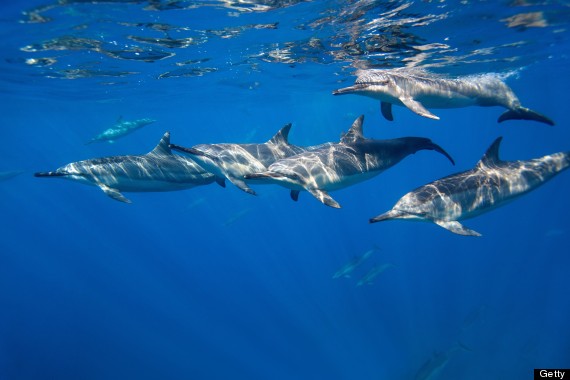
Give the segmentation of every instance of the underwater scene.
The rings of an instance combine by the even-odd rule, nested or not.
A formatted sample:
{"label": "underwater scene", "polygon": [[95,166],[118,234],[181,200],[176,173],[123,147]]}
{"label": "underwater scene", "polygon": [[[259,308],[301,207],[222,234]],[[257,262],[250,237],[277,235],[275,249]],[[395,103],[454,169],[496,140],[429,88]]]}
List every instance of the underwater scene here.
{"label": "underwater scene", "polygon": [[344,0],[26,0],[0,3],[0,379],[287,379],[504,380],[533,379],[535,369],[570,368],[570,170],[570,70],[570,2],[565,0]]}

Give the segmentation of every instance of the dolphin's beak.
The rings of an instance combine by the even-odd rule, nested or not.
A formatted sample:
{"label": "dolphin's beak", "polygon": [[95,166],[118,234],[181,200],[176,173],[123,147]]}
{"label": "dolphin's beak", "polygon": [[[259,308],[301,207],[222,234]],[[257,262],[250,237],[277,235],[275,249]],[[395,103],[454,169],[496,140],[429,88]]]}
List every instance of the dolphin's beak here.
{"label": "dolphin's beak", "polygon": [[51,171],[49,172],[38,172],[34,173],[34,176],[37,177],[57,177],[66,176],[69,174],[64,172]]}
{"label": "dolphin's beak", "polygon": [[335,90],[331,93],[334,95],[339,95],[348,94],[362,90],[368,87],[368,85],[364,84],[359,84],[351,86]]}
{"label": "dolphin's beak", "polygon": [[263,172],[261,173],[254,173],[246,174],[244,175],[244,179],[256,179],[275,178],[279,178],[284,177],[280,174],[271,172]]}
{"label": "dolphin's beak", "polygon": [[400,218],[405,214],[401,212],[396,210],[390,210],[390,211],[370,219],[368,223],[373,223],[394,219]]}

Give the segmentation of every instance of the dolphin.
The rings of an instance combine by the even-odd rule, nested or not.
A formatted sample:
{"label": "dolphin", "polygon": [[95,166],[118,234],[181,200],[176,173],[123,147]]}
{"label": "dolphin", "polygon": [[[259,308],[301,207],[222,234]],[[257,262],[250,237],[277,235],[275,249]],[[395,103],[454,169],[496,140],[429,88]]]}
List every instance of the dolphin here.
{"label": "dolphin", "polygon": [[223,143],[215,144],[201,144],[188,148],[173,144],[170,145],[171,149],[182,153],[191,155],[191,158],[200,164],[203,168],[219,177],[227,179],[236,186],[247,193],[255,195],[257,193],[247,185],[244,176],[248,174],[266,171],[268,166],[277,160],[297,154],[304,151],[303,148],[293,145],[288,142],[288,135],[292,125],[288,123],[274,135],[269,141],[259,144],[250,143],[246,144]]}
{"label": "dolphin", "polygon": [[460,342],[458,344],[443,352],[435,353],[432,358],[428,359],[419,369],[414,378],[416,380],[432,380],[437,378],[443,369],[444,369],[451,358],[457,352],[461,350],[466,351],[471,351],[471,349]]}
{"label": "dolphin", "polygon": [[333,91],[333,95],[358,94],[381,100],[381,112],[387,120],[393,121],[392,105],[404,106],[419,115],[428,118],[439,120],[439,117],[430,112],[427,108],[457,108],[471,106],[500,106],[508,109],[499,117],[498,122],[517,119],[532,120],[550,125],[555,125],[553,121],[547,117],[522,106],[519,100],[512,90],[501,80],[497,74],[488,74],[455,78],[449,78],[419,69],[399,68],[388,70],[360,70],[356,72],[357,78],[354,85]]}
{"label": "dolphin", "polygon": [[375,266],[365,275],[362,278],[357,284],[357,286],[368,285],[372,285],[373,281],[376,277],[382,273],[387,269],[394,267],[395,267],[395,265],[388,263],[387,264],[377,265]]}
{"label": "dolphin", "polygon": [[13,171],[8,171],[0,172],[0,182],[3,181],[11,179],[23,173],[23,171],[17,170]]}
{"label": "dolphin", "polygon": [[373,253],[378,249],[374,248],[367,251],[361,256],[356,256],[351,260],[340,268],[333,276],[333,280],[340,277],[350,277],[352,273],[359,266]]}
{"label": "dolphin", "polygon": [[364,138],[362,133],[363,115],[356,119],[349,131],[343,135],[339,143],[327,144],[278,161],[270,165],[266,171],[245,175],[245,179],[258,179],[279,184],[290,189],[292,199],[297,201],[300,190],[306,190],[325,205],[340,209],[339,205],[327,192],[346,187],[373,177],[393,166],[409,155],[421,150],[434,150],[444,155],[453,163],[453,159],[440,147],[427,138],[409,137],[387,140],[376,140]]}
{"label": "dolphin", "polygon": [[107,195],[116,200],[127,203],[132,203],[120,192],[152,192],[182,190],[211,183],[215,181],[223,186],[223,181],[218,179],[212,174],[207,172],[195,162],[187,158],[172,154],[169,147],[170,139],[170,133],[166,132],[156,147],[149,153],[142,155],[115,156],[85,160],[71,163],[61,167],[54,171],[34,173],[36,177],[55,177],[68,179],[91,185],[97,186]]}
{"label": "dolphin", "polygon": [[502,138],[501,136],[494,141],[485,154],[473,169],[451,175],[420,187],[408,193],[401,198],[390,211],[370,219],[370,223],[378,222],[392,219],[402,219],[422,221],[430,221],[456,234],[471,236],[481,236],[481,234],[463,226],[459,221],[473,217],[496,208],[540,186],[570,166],[570,152],[562,152],[524,161],[504,161],[499,158],[499,149]]}
{"label": "dolphin", "polygon": [[152,119],[146,118],[140,119],[133,121],[123,121],[121,116],[117,121],[117,122],[114,126],[104,131],[86,143],[86,145],[97,142],[102,142],[106,141],[112,144],[116,139],[120,138],[137,130],[156,121]]}

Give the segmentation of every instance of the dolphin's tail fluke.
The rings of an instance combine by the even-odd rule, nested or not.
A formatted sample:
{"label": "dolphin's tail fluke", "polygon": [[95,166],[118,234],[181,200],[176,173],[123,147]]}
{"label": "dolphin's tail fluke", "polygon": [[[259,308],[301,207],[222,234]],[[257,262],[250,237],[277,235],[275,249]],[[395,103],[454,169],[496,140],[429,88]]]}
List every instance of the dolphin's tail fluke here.
{"label": "dolphin's tail fluke", "polygon": [[554,126],[555,124],[551,119],[541,114],[524,107],[520,107],[513,110],[508,110],[501,115],[498,119],[499,124],[500,123],[507,120],[531,120]]}
{"label": "dolphin's tail fluke", "polygon": [[438,145],[433,142],[429,139],[425,138],[410,137],[404,138],[410,150],[409,153],[414,153],[421,150],[433,150],[443,155],[454,165],[456,165],[452,157],[442,148]]}
{"label": "dolphin's tail fluke", "polygon": [[430,147],[426,149],[436,150],[435,151],[445,156],[452,164],[453,165],[455,165],[454,159],[442,148],[438,145],[430,141],[429,146]]}

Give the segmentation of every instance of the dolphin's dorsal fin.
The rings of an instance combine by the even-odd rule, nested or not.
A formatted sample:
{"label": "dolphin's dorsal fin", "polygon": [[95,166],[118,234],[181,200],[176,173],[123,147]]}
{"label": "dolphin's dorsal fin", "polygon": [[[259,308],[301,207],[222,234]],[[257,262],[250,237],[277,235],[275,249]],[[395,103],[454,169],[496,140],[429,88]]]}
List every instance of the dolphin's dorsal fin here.
{"label": "dolphin's dorsal fin", "polygon": [[292,125],[291,123],[288,123],[275,134],[268,142],[268,143],[276,145],[289,145],[288,139],[288,135]]}
{"label": "dolphin's dorsal fin", "polygon": [[500,162],[499,153],[500,144],[502,140],[502,136],[496,139],[487,150],[484,155],[478,163],[477,166],[493,166]]}
{"label": "dolphin's dorsal fin", "polygon": [[170,142],[170,132],[166,132],[163,136],[160,141],[154,149],[150,152],[151,154],[162,155],[168,155],[172,154],[170,147],[169,148]]}
{"label": "dolphin's dorsal fin", "polygon": [[120,115],[117,120],[116,123],[116,124],[120,124],[123,120],[123,116],[121,115]]}
{"label": "dolphin's dorsal fin", "polygon": [[352,143],[358,140],[363,138],[363,125],[364,115],[361,115],[355,120],[350,129],[350,130],[341,137],[341,143]]}

